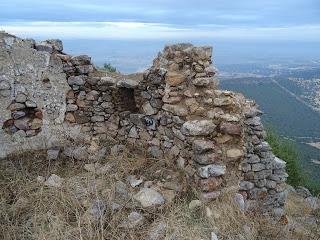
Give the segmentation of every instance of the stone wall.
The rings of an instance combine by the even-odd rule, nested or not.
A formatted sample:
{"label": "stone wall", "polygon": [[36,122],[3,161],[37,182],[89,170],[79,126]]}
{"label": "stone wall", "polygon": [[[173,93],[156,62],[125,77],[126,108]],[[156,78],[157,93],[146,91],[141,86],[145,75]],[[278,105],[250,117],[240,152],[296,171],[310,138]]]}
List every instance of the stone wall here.
{"label": "stone wall", "polygon": [[[176,162],[177,166],[186,172],[191,184],[200,191],[203,199],[209,200],[216,199],[226,188],[236,185],[240,189],[237,198],[242,208],[253,209],[272,210],[276,215],[281,215],[286,197],[285,190],[286,175],[284,162],[274,156],[265,139],[265,134],[259,117],[261,113],[253,102],[234,92],[218,90],[218,82],[215,76],[216,70],[212,65],[212,47],[195,47],[189,44],[180,44],[168,46],[155,59],[152,66],[145,72],[141,81],[137,81],[124,77],[116,78],[99,73],[93,66],[90,57],[84,55],[73,57],[63,53],[62,43],[56,39],[38,43],[30,40],[23,40],[4,34],[0,40],[1,48],[1,63],[8,61],[8,66],[0,68],[0,84],[1,104],[0,108],[2,129],[0,141],[3,152],[2,157],[17,150],[17,146],[23,149],[37,149],[67,142],[73,135],[73,140],[82,136],[92,136],[102,138],[111,137],[119,141],[147,148],[150,155],[156,158],[166,158]],[[42,142],[42,146],[29,146],[27,142]]]}

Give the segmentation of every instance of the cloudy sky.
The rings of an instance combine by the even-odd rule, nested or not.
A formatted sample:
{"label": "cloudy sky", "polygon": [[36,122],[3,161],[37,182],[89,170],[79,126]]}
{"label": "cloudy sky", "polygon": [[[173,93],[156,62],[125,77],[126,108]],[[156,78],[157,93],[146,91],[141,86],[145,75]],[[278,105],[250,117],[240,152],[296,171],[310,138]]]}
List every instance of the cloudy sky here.
{"label": "cloudy sky", "polygon": [[45,38],[53,37],[67,39],[181,39],[192,38],[199,39],[203,38],[226,39],[281,40],[306,41],[316,42],[320,41],[320,0],[314,0],[216,0],[103,0],[1,0],[0,5],[1,12],[0,19],[0,29],[22,36]]}

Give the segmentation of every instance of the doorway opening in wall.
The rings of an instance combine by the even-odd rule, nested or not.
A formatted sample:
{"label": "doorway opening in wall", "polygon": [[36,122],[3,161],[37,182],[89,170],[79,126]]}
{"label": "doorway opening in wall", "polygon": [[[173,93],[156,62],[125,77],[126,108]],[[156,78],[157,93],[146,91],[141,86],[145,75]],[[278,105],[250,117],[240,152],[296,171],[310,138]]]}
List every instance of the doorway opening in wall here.
{"label": "doorway opening in wall", "polygon": [[138,107],[137,109],[135,98],[135,94],[134,89],[130,88],[120,87],[118,91],[119,95],[119,110],[122,111],[129,111],[132,113],[137,113],[138,111]]}

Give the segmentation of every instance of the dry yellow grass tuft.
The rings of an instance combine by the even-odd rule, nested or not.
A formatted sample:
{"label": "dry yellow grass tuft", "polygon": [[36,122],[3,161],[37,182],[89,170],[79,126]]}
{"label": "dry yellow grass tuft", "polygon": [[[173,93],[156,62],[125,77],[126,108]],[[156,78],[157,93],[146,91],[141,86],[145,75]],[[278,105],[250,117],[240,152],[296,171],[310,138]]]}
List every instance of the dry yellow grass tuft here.
{"label": "dry yellow grass tuft", "polygon": [[[308,216],[314,214],[297,195],[290,195],[288,203],[288,225],[271,224],[269,218],[262,216],[256,216],[242,213],[232,199],[237,188],[229,187],[219,199],[210,203],[204,203],[198,208],[190,210],[188,205],[191,200],[197,199],[196,195],[192,190],[187,188],[171,203],[159,209],[144,209],[138,208],[129,200],[125,205],[113,210],[110,206],[115,194],[115,186],[118,180],[124,181],[129,174],[142,175],[151,180],[156,177],[165,177],[166,172],[177,171],[171,162],[149,159],[142,151],[138,154],[128,151],[116,156],[110,156],[99,163],[103,165],[110,165],[112,170],[105,174],[97,174],[84,170],[85,162],[80,162],[69,159],[61,159],[49,163],[42,152],[27,155],[15,156],[5,161],[0,161],[0,239],[9,240],[18,239],[75,240],[130,239],[134,240],[145,239],[149,235],[151,230],[158,226],[165,226],[158,239],[188,239],[192,240],[209,239],[211,232],[215,232],[220,239],[245,239],[249,240],[260,239],[320,239],[320,231],[313,227],[318,225],[308,223]],[[142,226],[131,229],[123,228],[123,222],[131,211],[140,211],[145,217],[145,222]],[[64,184],[59,188],[48,187],[37,180],[38,175],[47,177],[54,173],[64,178]],[[98,207],[98,217],[93,217],[89,210],[93,203],[98,202],[103,199],[107,204],[107,211],[103,211]]]}

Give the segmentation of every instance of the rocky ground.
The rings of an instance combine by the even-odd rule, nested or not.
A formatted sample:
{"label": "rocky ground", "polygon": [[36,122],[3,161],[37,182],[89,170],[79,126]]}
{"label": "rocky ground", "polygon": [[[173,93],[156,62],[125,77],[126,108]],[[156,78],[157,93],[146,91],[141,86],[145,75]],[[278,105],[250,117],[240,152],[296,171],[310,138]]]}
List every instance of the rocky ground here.
{"label": "rocky ground", "polygon": [[0,239],[167,239],[311,239],[320,239],[320,205],[319,199],[312,196],[309,191],[303,188],[294,189],[288,186],[289,196],[287,204],[287,215],[275,223],[266,217],[244,214],[241,209],[241,204],[233,198],[237,189],[230,188],[214,202],[205,202],[198,200],[196,193],[192,192],[184,180],[184,172],[180,171],[168,161],[149,158],[142,149],[129,149],[124,145],[106,144],[107,157],[98,161],[94,160],[80,161],[67,157],[57,150],[51,150],[47,152],[39,152],[21,156],[16,155],[7,160],[0,163],[0,187],[2,191],[0,198]]}

